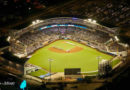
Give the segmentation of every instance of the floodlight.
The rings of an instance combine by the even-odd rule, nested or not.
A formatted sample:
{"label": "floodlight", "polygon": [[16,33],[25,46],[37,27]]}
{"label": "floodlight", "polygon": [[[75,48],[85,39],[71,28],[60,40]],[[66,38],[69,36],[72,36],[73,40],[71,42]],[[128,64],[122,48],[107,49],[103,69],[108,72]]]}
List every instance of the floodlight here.
{"label": "floodlight", "polygon": [[85,23],[87,20],[88,19],[84,19]]}
{"label": "floodlight", "polygon": [[7,41],[9,42],[11,37],[9,36],[8,35]]}
{"label": "floodlight", "polygon": [[89,22],[92,22],[92,19],[88,19]]}
{"label": "floodlight", "polygon": [[91,21],[94,23],[96,23],[96,20]]}
{"label": "floodlight", "polygon": [[39,21],[41,20],[36,20],[37,23],[41,22]]}
{"label": "floodlight", "polygon": [[17,39],[16,43],[20,43],[19,39],[18,41]]}
{"label": "floodlight", "polygon": [[128,47],[128,44],[125,44],[125,47]]}
{"label": "floodlight", "polygon": [[31,23],[34,25],[37,23],[34,21]]}
{"label": "floodlight", "polygon": [[43,22],[43,20],[41,20],[38,22]]}
{"label": "floodlight", "polygon": [[119,41],[119,39],[116,35],[115,37],[116,41]]}

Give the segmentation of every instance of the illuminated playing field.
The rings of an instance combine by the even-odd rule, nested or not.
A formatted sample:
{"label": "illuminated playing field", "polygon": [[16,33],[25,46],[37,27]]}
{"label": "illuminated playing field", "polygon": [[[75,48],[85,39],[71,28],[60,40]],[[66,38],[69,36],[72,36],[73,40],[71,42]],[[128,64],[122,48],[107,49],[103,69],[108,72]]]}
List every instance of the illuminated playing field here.
{"label": "illuminated playing field", "polygon": [[[49,71],[49,63],[48,59],[53,59],[51,66],[52,68],[51,67],[52,72],[64,72],[64,69],[67,68],[81,68],[82,73],[83,72],[87,72],[96,71],[98,70],[98,62],[97,57],[100,56],[104,59],[109,60],[113,58],[113,56],[108,55],[98,51],[97,50],[84,45],[70,40],[58,40],[42,48],[35,52],[32,56],[28,61],[28,63],[33,64],[39,66],[48,71]],[[33,75],[37,76],[41,75],[45,73],[40,72],[40,75],[39,72],[38,72],[38,75],[36,75],[37,73],[33,74]]]}

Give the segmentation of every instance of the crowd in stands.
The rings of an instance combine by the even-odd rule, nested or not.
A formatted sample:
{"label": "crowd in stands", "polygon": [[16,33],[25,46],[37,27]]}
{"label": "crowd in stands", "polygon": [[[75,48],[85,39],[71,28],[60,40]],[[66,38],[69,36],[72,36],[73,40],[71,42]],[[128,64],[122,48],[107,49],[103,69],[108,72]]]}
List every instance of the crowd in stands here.
{"label": "crowd in stands", "polygon": [[[84,30],[79,28],[73,27],[68,27],[62,26],[64,27],[59,27],[49,28],[41,30],[31,30],[23,34],[19,37],[18,37],[16,41],[11,44],[12,50],[15,53],[26,53],[27,55],[32,53],[36,50],[56,40],[61,39],[69,39],[79,42],[83,43],[94,48],[96,48],[103,51],[107,51],[105,44],[105,42],[107,42],[111,38],[108,33],[102,32],[103,31],[94,30],[96,31]],[[109,48],[109,49],[113,51],[118,51],[114,49],[116,48],[114,47],[121,47],[117,45],[119,44],[110,45],[113,47]],[[122,49],[123,48],[119,48],[121,52]]]}
{"label": "crowd in stands", "polygon": [[121,45],[120,45],[116,42],[114,42],[114,44],[113,42],[111,46],[109,46],[109,50],[112,52],[118,51],[117,52],[125,51],[125,48]]}

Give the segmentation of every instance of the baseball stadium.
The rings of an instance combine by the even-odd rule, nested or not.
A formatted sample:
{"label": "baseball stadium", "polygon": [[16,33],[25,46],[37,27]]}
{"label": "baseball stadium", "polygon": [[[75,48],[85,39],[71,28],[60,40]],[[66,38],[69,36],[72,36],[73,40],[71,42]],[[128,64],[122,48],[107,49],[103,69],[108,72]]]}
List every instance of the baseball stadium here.
{"label": "baseball stadium", "polygon": [[25,58],[29,59],[25,62],[24,67],[24,75],[29,75],[35,77],[37,77],[43,79],[50,79],[50,78],[54,79],[58,77],[65,77],[65,75],[76,75],[81,77],[86,76],[93,76],[104,75],[110,72],[115,69],[121,64],[122,58],[126,56],[127,54],[126,49],[127,45],[121,42],[120,41],[118,37],[119,32],[118,28],[111,28],[98,24],[95,20],[89,19],[84,19],[73,17],[54,17],[56,18],[51,18],[43,20],[38,20],[34,21],[31,25],[16,32],[9,36],[8,39],[11,45],[10,50],[14,55],[20,58]]}

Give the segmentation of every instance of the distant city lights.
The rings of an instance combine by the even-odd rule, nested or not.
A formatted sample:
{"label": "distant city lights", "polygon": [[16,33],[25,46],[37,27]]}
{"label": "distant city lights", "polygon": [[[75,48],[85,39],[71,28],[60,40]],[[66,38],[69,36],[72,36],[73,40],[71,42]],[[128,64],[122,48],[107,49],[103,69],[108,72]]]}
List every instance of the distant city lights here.
{"label": "distant city lights", "polygon": [[30,6],[28,9],[31,10]]}

